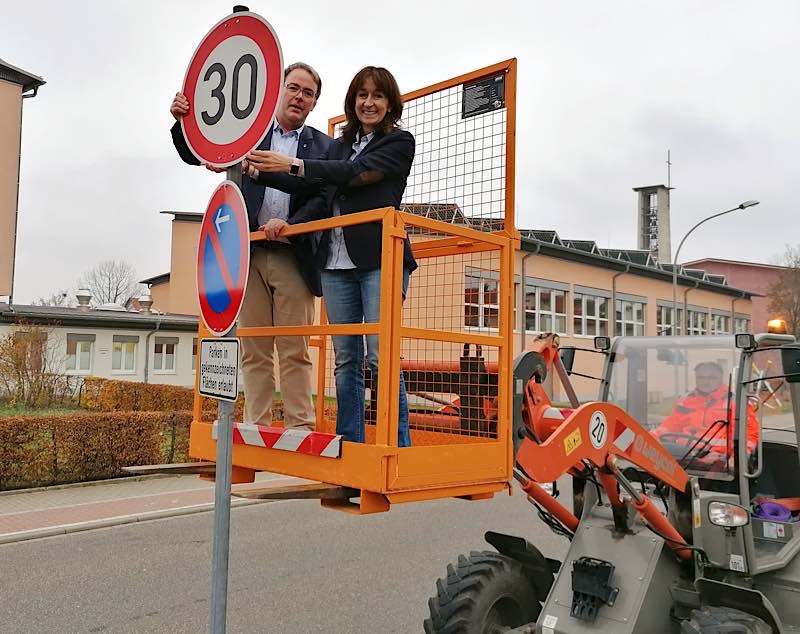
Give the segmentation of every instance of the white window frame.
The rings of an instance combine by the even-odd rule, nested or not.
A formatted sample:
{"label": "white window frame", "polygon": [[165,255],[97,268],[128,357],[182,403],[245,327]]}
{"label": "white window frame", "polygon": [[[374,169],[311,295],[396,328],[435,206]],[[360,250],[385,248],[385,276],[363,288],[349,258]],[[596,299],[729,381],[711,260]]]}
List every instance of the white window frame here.
{"label": "white window frame", "polygon": [[[615,301],[615,326],[617,335],[630,336],[627,332],[627,326],[631,324],[633,331],[632,336],[645,336],[645,323],[647,306],[646,302],[626,300],[617,298]],[[641,321],[636,319],[636,312],[638,306],[641,310]],[[625,317],[626,308],[630,308],[632,317],[629,319]]]}
{"label": "white window frame", "polygon": [[[668,336],[672,335],[672,318],[673,306],[657,305],[657,317],[656,334],[660,336]],[[683,331],[683,307],[677,307],[675,311],[677,323],[675,335],[681,335]]]}
{"label": "white window frame", "polygon": [[[138,341],[113,341],[112,346],[112,374],[123,374],[127,375],[136,374],[138,351]],[[133,367],[131,368],[126,367],[125,360],[127,357],[125,349],[128,345],[133,346]],[[118,345],[120,348],[120,368],[114,368],[114,354]]]}
{"label": "white window frame", "polygon": [[[178,359],[177,358],[179,341],[174,337],[155,337],[153,345],[153,364],[152,366],[154,374],[177,374]],[[172,368],[166,367],[166,361],[168,357],[167,346],[172,346]],[[164,348],[161,353],[157,351],[160,345]],[[158,363],[160,354],[160,362]]]}
{"label": "white window frame", "polygon": [[704,311],[689,309],[687,313],[687,334],[691,336],[700,336],[708,334],[708,313]]}
{"label": "white window frame", "polygon": [[[486,303],[485,298],[486,293],[494,292],[495,296],[499,302],[500,291],[499,287],[500,283],[499,279],[487,272],[483,274],[479,271],[471,271],[465,273],[464,321],[464,327],[468,329],[497,331],[499,323],[499,303]],[[466,302],[467,280],[471,278],[479,281],[478,294],[478,303]],[[467,306],[475,306],[478,310],[478,321],[477,325],[467,323],[467,317],[466,310]],[[497,316],[497,326],[486,325],[486,310],[494,310]],[[495,285],[495,291],[488,291],[485,287],[486,283],[491,283]]]}
{"label": "white window frame", "polygon": [[732,334],[731,329],[730,315],[724,315],[715,313],[711,315],[711,334],[724,335]]}
{"label": "white window frame", "polygon": [[747,333],[751,331],[751,319],[744,317],[736,317],[734,321],[734,328],[735,334],[742,333]]}
{"label": "white window frame", "polygon": [[[523,326],[526,333],[553,332],[563,336],[567,335],[567,323],[568,319],[567,304],[569,297],[568,291],[554,288],[528,283],[524,285],[524,302],[525,306],[523,320]],[[541,296],[543,291],[551,293],[551,310],[544,310],[541,307]],[[556,294],[561,294],[563,297],[563,313],[556,312]],[[546,329],[542,328],[541,316],[549,316],[554,328]],[[532,309],[528,308],[527,304],[528,294],[532,292],[534,295],[534,305]],[[533,329],[528,329],[528,314],[533,314],[534,325]],[[558,323],[560,317],[563,323],[563,328],[558,330]]]}
{"label": "white window frame", "polygon": [[[580,292],[573,292],[573,335],[578,338],[592,338],[596,336],[607,336],[609,323],[608,315],[609,311],[609,298],[603,296]],[[588,314],[587,307],[587,299],[594,299],[594,310],[592,315]],[[587,334],[587,323],[592,322],[595,324],[595,334]],[[605,303],[606,309],[606,318],[600,317],[600,302]],[[579,302],[581,305],[581,315],[575,314],[575,304]],[[576,327],[575,321],[580,319],[580,333]]]}
{"label": "white window frame", "polygon": [[[82,337],[80,338],[71,336],[71,333],[67,333],[66,343],[65,366],[66,373],[70,375],[89,375],[92,371],[94,352],[94,340]],[[79,367],[79,363],[81,356],[81,349],[84,345],[88,345],[88,368]],[[69,351],[70,342],[74,342],[76,346],[76,353],[71,355]],[[70,368],[70,358],[72,358],[74,363],[74,367]]]}

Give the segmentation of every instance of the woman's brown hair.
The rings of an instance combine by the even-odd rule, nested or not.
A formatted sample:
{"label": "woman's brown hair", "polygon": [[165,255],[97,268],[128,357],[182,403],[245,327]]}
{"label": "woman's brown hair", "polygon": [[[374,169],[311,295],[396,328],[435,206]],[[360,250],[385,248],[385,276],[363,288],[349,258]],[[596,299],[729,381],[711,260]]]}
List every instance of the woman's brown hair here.
{"label": "woman's brown hair", "polygon": [[388,101],[388,110],[383,120],[376,127],[375,131],[386,134],[399,127],[397,123],[402,116],[403,104],[398,84],[390,71],[382,67],[368,66],[361,69],[353,78],[350,84],[345,98],[344,109],[347,122],[342,130],[342,136],[348,143],[352,143],[361,127],[355,111],[355,106],[357,94],[367,79],[372,79],[377,89],[385,95]]}

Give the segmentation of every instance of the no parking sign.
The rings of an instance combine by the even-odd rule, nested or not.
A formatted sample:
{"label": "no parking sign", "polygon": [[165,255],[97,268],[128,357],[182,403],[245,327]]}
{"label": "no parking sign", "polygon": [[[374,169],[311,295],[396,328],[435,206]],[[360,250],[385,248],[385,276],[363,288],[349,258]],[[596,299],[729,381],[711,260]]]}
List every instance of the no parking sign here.
{"label": "no parking sign", "polygon": [[224,181],[216,189],[212,195],[201,225],[197,264],[197,284],[201,315],[206,326],[214,335],[221,336],[228,332],[234,324],[240,310],[247,281],[249,265],[249,228],[244,199],[238,187],[232,181]]}
{"label": "no parking sign", "polygon": [[261,142],[269,129],[278,101],[282,85],[283,62],[280,44],[273,29],[263,17],[251,12],[239,12],[226,17],[212,28],[198,46],[187,70],[182,90],[190,102],[190,112],[180,120],[188,146],[200,161],[218,167],[227,167],[238,162]]}

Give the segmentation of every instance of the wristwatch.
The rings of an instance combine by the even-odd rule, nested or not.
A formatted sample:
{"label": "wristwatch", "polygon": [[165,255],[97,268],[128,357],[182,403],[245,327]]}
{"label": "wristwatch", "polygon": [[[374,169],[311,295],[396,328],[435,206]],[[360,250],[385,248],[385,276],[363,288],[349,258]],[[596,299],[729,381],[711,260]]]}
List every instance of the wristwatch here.
{"label": "wristwatch", "polygon": [[300,168],[300,163],[299,159],[296,158],[292,160],[292,164],[290,167],[289,173],[294,176],[298,176]]}

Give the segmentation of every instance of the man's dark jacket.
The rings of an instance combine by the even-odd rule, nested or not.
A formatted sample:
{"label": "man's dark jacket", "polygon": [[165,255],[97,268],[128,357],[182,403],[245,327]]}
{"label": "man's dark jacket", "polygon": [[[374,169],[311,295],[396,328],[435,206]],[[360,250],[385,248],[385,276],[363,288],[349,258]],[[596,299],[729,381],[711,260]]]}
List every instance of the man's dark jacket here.
{"label": "man's dark jacket", "polygon": [[[300,179],[287,174],[262,174],[259,183],[243,176],[242,193],[246,204],[250,227],[250,231],[256,231],[258,227],[258,214],[261,208],[265,193],[265,185],[290,194],[289,219],[312,197],[320,190],[321,185]],[[302,235],[290,238],[301,274],[311,292],[317,296],[322,296],[319,271],[314,262],[311,235]],[[298,141],[297,158],[304,159],[320,159],[325,156],[332,141],[327,135],[306,124]],[[178,121],[171,129],[173,143],[183,161],[192,165],[201,165],[188,146]],[[257,149],[262,150],[270,150],[272,136],[272,128]],[[254,243],[253,248],[259,248],[258,243]]]}

